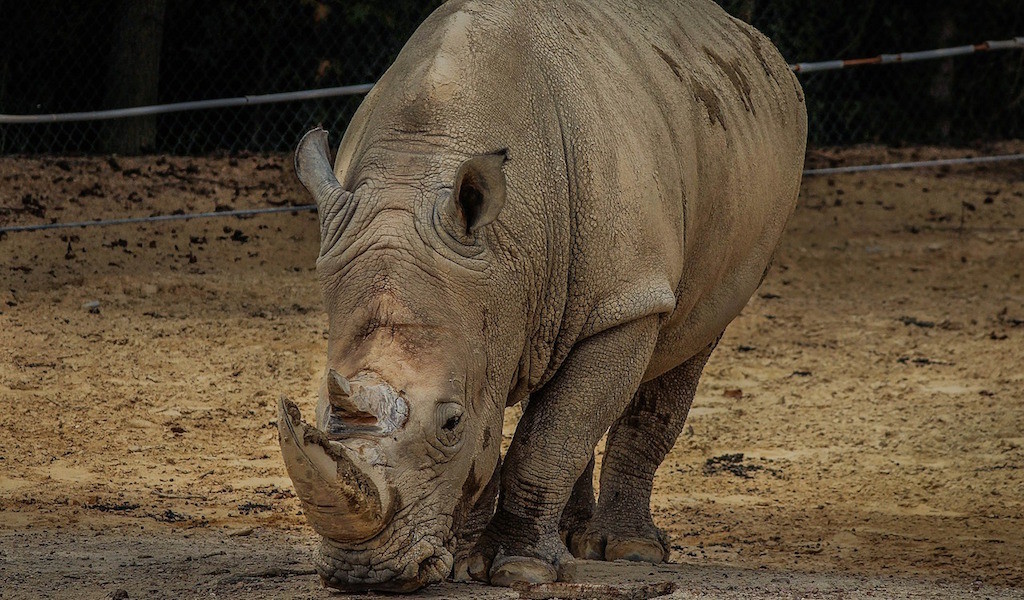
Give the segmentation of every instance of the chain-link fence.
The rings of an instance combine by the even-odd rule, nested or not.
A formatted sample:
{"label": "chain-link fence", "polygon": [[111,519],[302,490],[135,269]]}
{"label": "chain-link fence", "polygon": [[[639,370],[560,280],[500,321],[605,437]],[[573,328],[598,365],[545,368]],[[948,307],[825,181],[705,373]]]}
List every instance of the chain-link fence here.
{"label": "chain-link fence", "polygon": [[[372,82],[382,74],[413,30],[439,2],[432,0],[140,0],[66,2],[62,0],[0,0],[0,114],[57,113],[300,90]],[[903,143],[953,143],[1024,137],[1024,52],[1003,51],[929,62],[871,67],[800,75],[809,103],[811,144],[830,145],[864,142]],[[874,0],[720,0],[725,8],[768,34],[791,62],[857,57],[965,44],[1024,35],[1024,3],[1017,0],[928,2],[882,2]],[[151,130],[137,147],[147,151],[180,154],[288,150],[307,127],[320,122],[340,133],[362,98],[355,96],[276,104],[174,113],[145,118]],[[123,145],[128,120],[26,125],[0,125],[0,153],[63,153],[115,151]],[[123,89],[131,78],[149,77],[150,96],[144,98]]]}
{"label": "chain-link fence", "polygon": [[[799,77],[807,95],[810,143],[821,145],[842,145],[861,142],[962,144],[977,140],[1024,138],[1024,51],[979,54],[937,61],[862,67],[846,70],[803,74]],[[943,0],[937,1],[833,0],[826,2],[810,0],[719,0],[733,15],[751,23],[771,38],[789,62],[868,57],[883,54],[964,45],[1024,35],[1024,3],[1017,0]]]}

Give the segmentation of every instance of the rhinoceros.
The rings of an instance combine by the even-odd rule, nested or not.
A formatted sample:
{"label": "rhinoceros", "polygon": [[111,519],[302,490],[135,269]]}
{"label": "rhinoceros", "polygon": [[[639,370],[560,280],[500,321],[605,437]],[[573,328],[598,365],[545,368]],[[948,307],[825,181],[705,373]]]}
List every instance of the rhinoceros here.
{"label": "rhinoceros", "polygon": [[[739,314],[762,280],[797,199],[806,141],[806,110],[797,79],[768,39],[709,0],[450,0],[425,20],[363,102],[345,132],[332,169],[326,131],[318,128],[305,135],[296,151],[296,175],[317,202],[320,232],[316,269],[329,321],[326,364],[313,426],[304,421],[297,405],[282,399],[278,421],[283,457],[306,517],[321,539],[313,561],[325,585],[344,590],[411,591],[453,575],[504,585],[572,579],[575,558],[661,562],[669,558],[669,539],[652,522],[650,499],[654,474],[682,429],[704,365],[727,325]],[[519,402],[525,407],[510,445],[501,460],[503,412]],[[594,448],[607,431],[597,500],[593,492]]]}

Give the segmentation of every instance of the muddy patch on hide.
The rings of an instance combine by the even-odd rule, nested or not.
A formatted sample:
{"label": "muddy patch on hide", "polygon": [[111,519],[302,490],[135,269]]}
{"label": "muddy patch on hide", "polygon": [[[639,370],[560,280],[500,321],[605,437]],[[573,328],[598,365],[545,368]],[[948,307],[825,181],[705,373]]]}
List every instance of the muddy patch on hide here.
{"label": "muddy patch on hide", "polygon": [[751,48],[755,54],[765,73],[769,77],[778,83],[778,79],[776,73],[770,68],[760,39],[755,32],[746,27],[740,26],[739,30],[748,40]]}
{"label": "muddy patch on hide", "polygon": [[490,426],[486,426],[484,430],[483,435],[482,449],[486,450],[490,447],[492,440],[493,434]]}
{"label": "muddy patch on hide", "polygon": [[475,472],[475,462],[471,467],[466,480],[462,488],[462,494],[463,498],[475,498],[482,486],[482,482]]}
{"label": "muddy patch on hide", "polygon": [[752,98],[752,88],[748,78],[741,68],[737,59],[731,61],[727,61],[710,49],[705,48],[705,54],[718,68],[727,78],[736,91],[742,102],[745,109],[756,116]]}
{"label": "muddy patch on hide", "polygon": [[691,85],[693,89],[694,98],[706,107],[710,125],[720,124],[723,130],[728,130],[723,118],[721,101],[714,91],[703,84],[695,78],[691,78]]}
{"label": "muddy patch on hide", "polygon": [[[720,124],[723,129],[727,129],[723,118],[721,100],[713,91],[691,75],[688,80],[695,99],[706,107],[710,125]],[[686,83],[681,66],[661,48],[652,44],[652,47],[659,56],[669,67],[680,82]],[[747,85],[749,91],[749,81]]]}
{"label": "muddy patch on hide", "polygon": [[652,47],[663,61],[668,65],[675,75],[681,82],[684,81],[681,68],[675,60],[656,45],[652,45]]}
{"label": "muddy patch on hide", "polygon": [[454,510],[453,515],[453,523],[456,528],[461,527],[472,510],[477,493],[480,489],[480,483],[475,472],[475,462],[471,467],[468,475],[462,487],[461,493],[461,497]]}

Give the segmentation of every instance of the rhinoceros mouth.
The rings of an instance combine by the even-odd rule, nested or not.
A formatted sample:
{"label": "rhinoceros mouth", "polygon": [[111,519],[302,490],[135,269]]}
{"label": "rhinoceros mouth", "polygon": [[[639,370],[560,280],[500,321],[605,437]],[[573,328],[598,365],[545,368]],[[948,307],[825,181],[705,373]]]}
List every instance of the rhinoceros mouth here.
{"label": "rhinoceros mouth", "polygon": [[452,571],[454,556],[441,544],[423,539],[400,551],[400,555],[396,557],[391,553],[400,542],[402,535],[393,535],[385,546],[372,550],[357,550],[323,537],[314,559],[316,569],[325,586],[347,592],[379,591],[397,593],[409,593],[426,586],[444,581]]}

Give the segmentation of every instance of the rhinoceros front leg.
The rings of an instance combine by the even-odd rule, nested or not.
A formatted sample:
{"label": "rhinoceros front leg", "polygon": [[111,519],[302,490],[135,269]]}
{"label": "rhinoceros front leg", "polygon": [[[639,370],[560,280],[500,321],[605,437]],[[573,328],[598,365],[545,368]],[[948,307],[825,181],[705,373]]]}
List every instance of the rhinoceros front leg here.
{"label": "rhinoceros front leg", "polygon": [[533,396],[518,426],[504,463],[497,510],[478,542],[469,564],[469,572],[476,579],[498,585],[521,583],[541,583],[572,579],[574,562],[559,534],[559,520],[574,485],[590,460],[596,443],[628,403],[639,385],[654,348],[658,331],[658,316],[649,316],[610,329],[583,340],[571,352],[555,377]]}
{"label": "rhinoceros front leg", "polygon": [[640,386],[632,402],[610,430],[601,471],[600,499],[595,513],[583,532],[569,540],[573,556],[586,559],[625,560],[658,563],[668,561],[670,546],[667,535],[654,525],[650,510],[650,500],[655,472],[674,444],[683,427],[705,364],[718,341],[701,353],[659,377]]}

